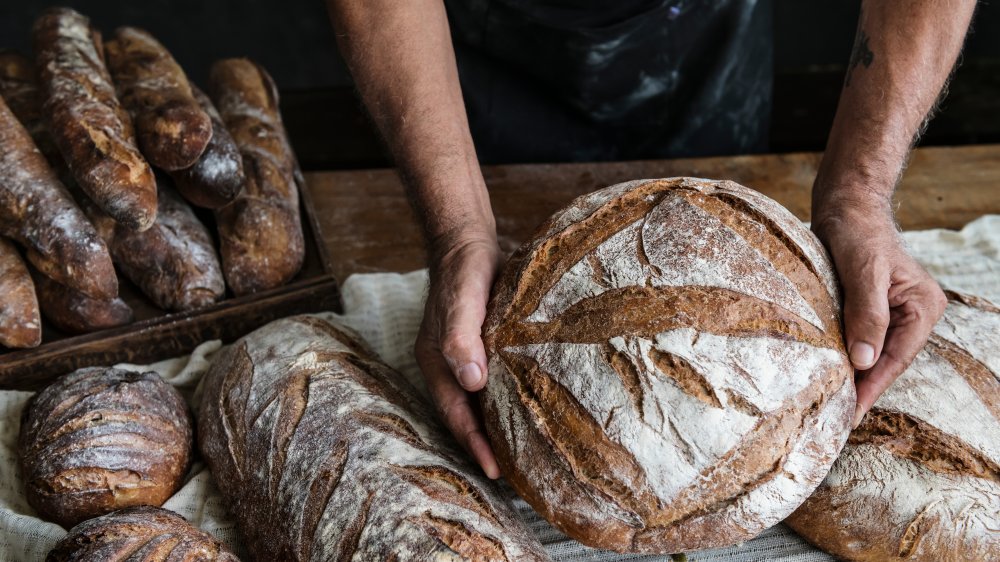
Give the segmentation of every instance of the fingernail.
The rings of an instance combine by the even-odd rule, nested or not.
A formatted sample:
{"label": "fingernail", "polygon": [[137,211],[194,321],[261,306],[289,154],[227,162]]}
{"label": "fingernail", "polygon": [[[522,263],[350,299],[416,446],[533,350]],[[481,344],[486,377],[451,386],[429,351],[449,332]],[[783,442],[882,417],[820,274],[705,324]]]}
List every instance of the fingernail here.
{"label": "fingernail", "polygon": [[852,429],[856,429],[861,423],[866,413],[866,411],[860,406],[856,406],[853,424]]}
{"label": "fingernail", "polygon": [[461,385],[468,388],[477,384],[482,380],[482,372],[478,365],[474,363],[469,363],[458,369],[458,378]]}
{"label": "fingernail", "polygon": [[875,350],[870,344],[863,342],[857,342],[852,347],[850,351],[850,359],[855,368],[862,369],[866,369],[872,366],[875,361]]}

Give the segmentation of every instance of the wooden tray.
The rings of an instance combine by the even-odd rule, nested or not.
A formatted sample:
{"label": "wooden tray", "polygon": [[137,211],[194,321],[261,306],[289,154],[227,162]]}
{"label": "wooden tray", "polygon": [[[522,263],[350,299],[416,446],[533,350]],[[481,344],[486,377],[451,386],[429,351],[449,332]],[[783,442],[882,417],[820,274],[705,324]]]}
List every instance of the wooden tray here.
{"label": "wooden tray", "polygon": [[37,390],[56,377],[82,367],[122,363],[148,363],[188,353],[204,341],[219,339],[230,342],[273,320],[294,314],[340,309],[340,299],[327,248],[316,236],[316,218],[309,191],[300,186],[302,217],[305,245],[305,259],[301,272],[288,284],[270,291],[234,298],[230,296],[212,306],[190,312],[168,313],[155,307],[130,283],[120,278],[120,295],[134,310],[136,321],[124,326],[77,336],[68,336],[57,331],[46,323],[43,328],[43,344],[33,349],[0,351],[0,389]]}

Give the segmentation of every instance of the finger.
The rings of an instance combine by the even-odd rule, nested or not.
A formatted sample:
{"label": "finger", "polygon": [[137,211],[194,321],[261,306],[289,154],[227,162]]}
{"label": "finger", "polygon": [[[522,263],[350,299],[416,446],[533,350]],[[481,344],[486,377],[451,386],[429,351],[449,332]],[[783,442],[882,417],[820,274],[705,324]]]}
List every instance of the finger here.
{"label": "finger", "polygon": [[882,353],[877,363],[869,370],[860,374],[857,384],[857,403],[854,423],[854,427],[858,426],[865,415],[885,391],[906,369],[926,343],[935,323],[943,310],[944,295],[932,281],[931,285],[914,288],[909,295],[902,295],[903,302],[892,309],[890,327],[887,332]]}
{"label": "finger", "polygon": [[460,444],[473,458],[489,478],[495,479],[500,476],[500,470],[494,454],[470,401],[470,395],[458,385],[443,360],[425,354],[417,358],[428,384],[428,388],[444,423]]}
{"label": "finger", "polygon": [[889,272],[880,263],[872,262],[858,268],[846,269],[856,273],[841,277],[844,293],[844,314],[845,336],[849,356],[853,366],[859,370],[866,370],[872,367],[880,357],[890,319],[888,296],[889,284]]}
{"label": "finger", "polygon": [[489,295],[489,283],[480,281],[466,284],[447,300],[450,304],[443,317],[444,321],[441,327],[440,348],[449,368],[460,385],[468,391],[478,391],[486,385],[487,360],[484,346],[481,337],[481,332],[486,313],[486,306]]}

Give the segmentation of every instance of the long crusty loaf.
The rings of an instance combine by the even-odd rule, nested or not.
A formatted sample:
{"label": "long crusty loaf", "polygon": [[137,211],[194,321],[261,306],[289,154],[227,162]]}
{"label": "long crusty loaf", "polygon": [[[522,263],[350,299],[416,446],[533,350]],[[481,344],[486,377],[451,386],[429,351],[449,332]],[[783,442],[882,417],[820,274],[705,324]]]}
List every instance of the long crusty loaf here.
{"label": "long crusty loaf", "polygon": [[42,314],[55,328],[65,333],[74,335],[88,333],[131,323],[134,318],[133,311],[125,301],[118,297],[111,299],[93,299],[73,289],[58,283],[44,275],[36,273],[33,278]]}
{"label": "long crusty loaf", "polygon": [[199,416],[199,446],[240,527],[253,559],[262,561],[369,560],[424,561],[430,560],[527,562],[548,559],[545,554],[490,483],[473,469],[434,420],[432,410],[418,398],[417,392],[345,330],[317,317],[299,316],[277,321],[253,332],[219,353],[205,376]]}
{"label": "long crusty loaf", "polygon": [[114,261],[123,274],[127,277],[161,309],[174,311],[184,311],[205,307],[221,299],[225,292],[225,284],[218,258],[209,231],[197,218],[188,204],[182,200],[162,175],[160,179],[157,220],[151,228],[138,232],[123,227],[92,205],[84,204],[85,209],[110,249]]}
{"label": "long crusty loaf", "polygon": [[113,38],[105,43],[108,66],[120,101],[133,117],[139,147],[150,163],[165,170],[177,170],[189,167],[195,163],[204,151],[212,135],[212,124],[208,115],[193,97],[190,85],[184,72],[164,46],[145,30],[132,27],[121,27],[116,30]]}
{"label": "long crusty loaf", "polygon": [[171,511],[155,507],[139,506],[124,509],[81,523],[73,528],[47,555],[46,562],[211,562],[239,562],[237,557],[211,535],[194,527],[179,515]]}
{"label": "long crusty loaf", "polygon": [[949,303],[927,344],[901,376],[879,399],[858,428],[852,432],[845,449],[820,487],[786,522],[810,542],[846,561],[991,561],[1000,559],[1000,350],[1000,308],[982,299],[950,292]]}
{"label": "long crusty loaf", "polygon": [[35,347],[41,343],[41,321],[39,315],[39,306],[31,276],[17,249],[6,239],[0,238],[0,345],[13,348]]}
{"label": "long crusty loaf", "polygon": [[22,54],[12,51],[0,51],[0,95],[17,118],[29,133],[38,148],[60,175],[60,179],[66,182],[56,164],[64,162],[51,135],[45,127],[42,110],[42,101],[37,85],[34,63]]}
{"label": "long crusty loaf", "polygon": [[842,342],[836,277],[823,247],[798,220],[774,201],[732,182],[677,178],[623,183],[580,198],[556,214],[510,259],[496,285],[483,329],[489,360],[489,382],[481,397],[486,426],[503,473],[522,496],[554,525],[584,544],[623,551],[668,553],[728,545],[746,540],[789,515],[821,481],[848,437],[855,401],[852,369]]}
{"label": "long crusty loaf", "polygon": [[232,135],[243,156],[246,179],[243,193],[216,213],[221,247],[221,254],[226,281],[235,294],[242,295],[277,287],[291,280],[301,267],[304,259],[304,243],[299,208],[297,166],[280,117],[277,89],[273,81],[263,68],[246,59],[227,59],[214,63],[210,75],[210,93],[226,126]]}
{"label": "long crusty loaf", "polygon": [[81,369],[60,378],[33,398],[23,411],[18,446],[22,475],[29,504],[45,518],[68,528],[86,519],[134,505],[160,505],[178,489],[188,468],[192,446],[192,427],[186,405],[178,392],[153,372],[139,373],[104,367]]}
{"label": "long crusty loaf", "polygon": [[194,165],[189,168],[170,173],[178,190],[191,204],[212,209],[217,209],[230,203],[242,192],[245,180],[243,168],[243,156],[210,99],[193,84],[192,89],[195,98],[211,119],[212,129],[212,137],[203,154]]}
{"label": "long crusty loaf", "polygon": [[45,159],[35,146],[29,133],[0,98],[0,234],[15,240],[26,249],[28,260],[42,273],[95,298],[112,298],[117,296],[117,280],[108,250],[94,228],[74,202]]}
{"label": "long crusty loaf", "polygon": [[33,37],[40,87],[44,101],[43,110],[48,128],[78,184],[105,212],[129,228],[142,231],[152,225],[156,211],[156,185],[152,170],[137,148],[131,119],[117,99],[105,65],[100,35],[90,24],[87,18],[69,8],[52,8],[45,11],[34,23]]}

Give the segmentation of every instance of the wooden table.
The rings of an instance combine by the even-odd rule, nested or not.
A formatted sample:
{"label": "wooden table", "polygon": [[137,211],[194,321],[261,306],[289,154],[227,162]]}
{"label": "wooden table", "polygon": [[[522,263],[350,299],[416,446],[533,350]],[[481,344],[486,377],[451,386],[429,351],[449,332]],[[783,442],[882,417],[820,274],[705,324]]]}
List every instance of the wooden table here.
{"label": "wooden table", "polygon": [[[803,220],[809,220],[811,186],[820,156],[816,153],[605,163],[495,166],[483,168],[490,192],[501,246],[509,252],[529,236],[542,221],[576,196],[629,179],[690,176],[733,180],[760,191],[777,200]],[[420,229],[409,207],[402,185],[392,169],[307,173],[309,195],[315,204],[318,233],[330,252],[334,275],[341,280],[356,272],[405,272],[426,266]],[[916,149],[896,195],[897,217],[902,229],[957,228],[984,214],[1000,213],[1000,145]]]}

